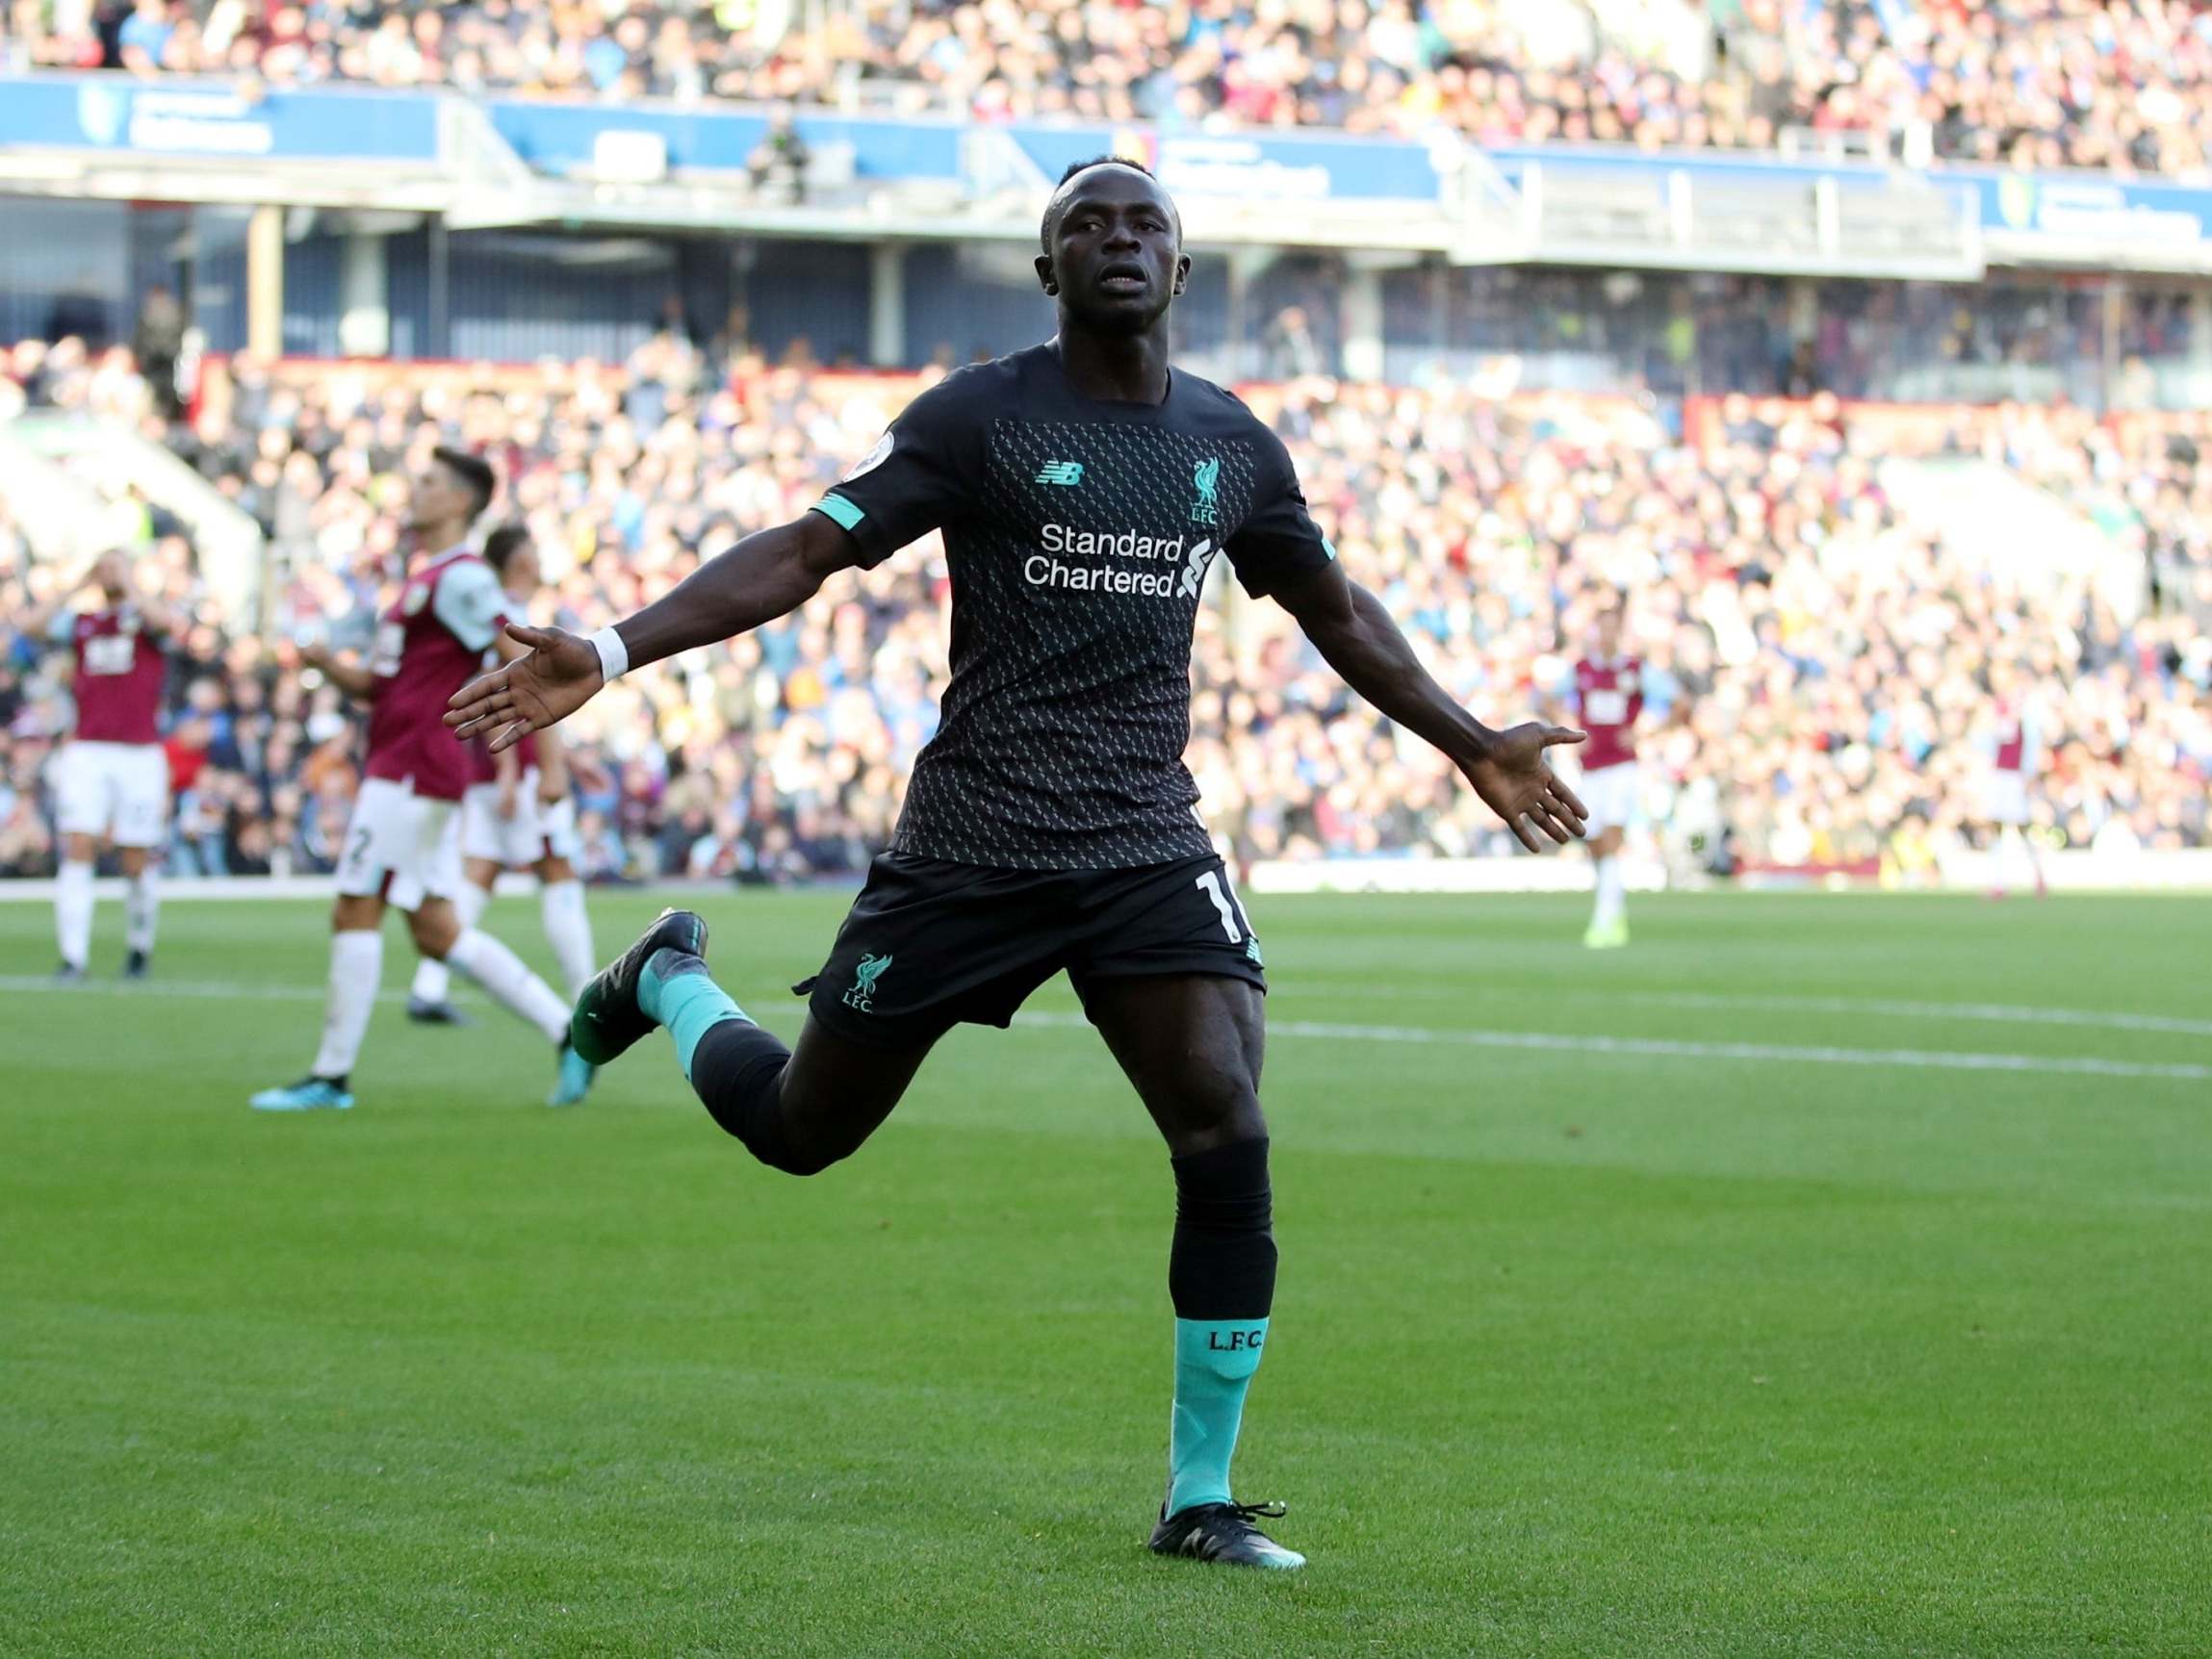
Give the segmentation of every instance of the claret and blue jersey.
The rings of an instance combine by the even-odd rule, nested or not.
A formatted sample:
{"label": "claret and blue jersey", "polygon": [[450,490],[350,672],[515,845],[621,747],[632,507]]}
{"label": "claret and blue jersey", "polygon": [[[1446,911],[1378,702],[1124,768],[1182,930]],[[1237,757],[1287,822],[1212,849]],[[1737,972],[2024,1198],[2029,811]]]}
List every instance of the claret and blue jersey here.
{"label": "claret and blue jersey", "polygon": [[1327,565],[1335,553],[1308,514],[1284,445],[1241,401],[1215,384],[1176,371],[1160,405],[1099,401],[1080,393],[1049,344],[957,371],[913,401],[880,444],[817,506],[852,535],[869,566],[935,528],[943,531],[952,587],[951,668],[939,733],[917,760],[892,850],[949,861],[1034,871],[1130,868],[1207,855],[1211,845],[1193,810],[1198,792],[1180,757],[1188,741],[1190,651],[1203,577],[1222,554],[1254,596]]}

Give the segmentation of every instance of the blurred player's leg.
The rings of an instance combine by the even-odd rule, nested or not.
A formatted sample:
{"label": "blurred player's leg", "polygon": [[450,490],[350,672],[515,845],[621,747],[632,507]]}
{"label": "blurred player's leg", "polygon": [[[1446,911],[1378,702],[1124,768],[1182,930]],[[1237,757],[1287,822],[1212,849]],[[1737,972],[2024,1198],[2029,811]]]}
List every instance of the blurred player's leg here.
{"label": "blurred player's leg", "polygon": [[344,1089],[363,1045],[381,977],[383,939],[380,927],[373,929],[345,928],[332,934],[325,1022],[311,1076]]}
{"label": "blurred player's leg", "polygon": [[1081,986],[1087,1012],[1144,1100],[1168,1143],[1178,1196],[1168,1280],[1174,1313],[1174,1394],[1170,1422],[1169,1491],[1150,1545],[1157,1552],[1270,1568],[1299,1568],[1304,1558],[1272,1542],[1252,1522],[1279,1509],[1236,1503],[1230,1471],[1246,1399],[1267,1340],[1276,1271],[1266,1127],[1256,1091],[1264,1056],[1263,996],[1257,985],[1225,977],[1194,975],[1093,981]]}
{"label": "blurred player's leg", "polygon": [[116,783],[114,838],[126,881],[126,978],[143,978],[150,966],[159,914],[158,869],[160,851],[166,841],[169,778],[166,755],[157,745],[127,748],[120,756]]}
{"label": "blurred player's leg", "polygon": [[1585,936],[1585,944],[1592,948],[1611,948],[1626,943],[1625,884],[1620,855],[1622,835],[1618,829],[1607,829],[1593,842],[1594,900],[1592,916]]}
{"label": "blurred player's leg", "polygon": [[[409,1019],[422,1024],[468,1025],[472,1021],[450,1004],[450,971],[445,963],[425,956],[421,959],[410,986],[407,1011]],[[486,873],[479,882],[478,872],[472,866],[468,879],[450,901],[462,931],[474,928],[487,906],[490,898],[489,881],[496,879],[496,871]]]}
{"label": "blurred player's leg", "polygon": [[550,858],[542,862],[541,913],[545,933],[557,960],[569,998],[579,997],[595,971],[596,959],[583,885],[563,859]]}
{"label": "blurred player's leg", "polygon": [[143,978],[148,971],[157,934],[160,901],[156,862],[146,848],[123,848],[118,855],[128,883],[126,891],[126,978]]}
{"label": "blurred player's leg", "polygon": [[1997,840],[1995,864],[1996,870],[1995,895],[2001,897],[2007,892],[2016,876],[2023,877],[2040,898],[2047,893],[2047,883],[2040,853],[2034,842],[2018,822],[2007,822],[2001,828]]}
{"label": "blurred player's leg", "polygon": [[523,1020],[537,1027],[557,1049],[557,1078],[546,1104],[558,1107],[580,1103],[590,1086],[594,1069],[576,1053],[569,1040],[569,1006],[504,944],[478,929],[462,929],[450,902],[433,896],[423,901],[409,918],[420,952],[470,976],[492,999]]}
{"label": "blurred player's leg", "polygon": [[1621,857],[1626,827],[1634,811],[1636,799],[1636,767],[1633,761],[1589,770],[1584,776],[1584,790],[1590,813],[1588,826],[1593,873],[1593,910],[1583,942],[1591,949],[1618,948],[1628,943],[1625,897],[1625,878]]}
{"label": "blurred player's leg", "polygon": [[363,1045],[380,981],[383,944],[381,931],[383,901],[374,895],[341,895],[334,906],[325,1012],[321,1040],[309,1075],[295,1085],[257,1092],[248,1102],[256,1110],[297,1111],[348,1109],[354,1104],[348,1079]]}
{"label": "blurred player's leg", "polygon": [[72,834],[65,837],[64,858],[59,867],[55,890],[55,916],[62,978],[82,978],[89,957],[94,906],[94,852],[91,837]]}

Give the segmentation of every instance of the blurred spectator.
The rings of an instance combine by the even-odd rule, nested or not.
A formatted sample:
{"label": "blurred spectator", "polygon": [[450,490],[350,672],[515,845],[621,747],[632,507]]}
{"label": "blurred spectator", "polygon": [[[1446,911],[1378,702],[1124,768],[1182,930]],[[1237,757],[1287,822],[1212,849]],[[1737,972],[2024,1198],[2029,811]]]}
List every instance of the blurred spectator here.
{"label": "blurred spectator", "polygon": [[[2034,789],[2039,832],[2065,845],[2206,846],[2212,727],[2212,419],[2003,404],[1899,424],[1838,402],[1733,397],[1670,423],[1630,399],[1550,394],[1502,399],[1458,384],[1419,391],[1308,378],[1247,393],[1287,440],[1317,516],[1454,695],[1500,719],[1552,703],[1597,605],[1625,592],[1634,644],[1651,667],[1650,812],[1715,862],[1887,858],[1905,875],[1969,833],[1998,675],[2032,686],[2046,753]],[[529,526],[549,577],[541,619],[586,631],[656,598],[736,534],[802,513],[897,412],[910,383],[812,373],[742,355],[713,380],[674,327],[628,376],[589,362],[476,376],[326,367],[281,374],[237,362],[227,421],[172,428],[176,449],[279,531],[267,633],[257,637],[208,590],[188,540],[138,513],[138,578],[193,619],[173,661],[168,742],[179,793],[172,861],[200,872],[327,871],[354,782],[355,719],[334,690],[301,674],[293,641],[313,630],[358,650],[400,551],[389,504],[409,460],[434,442],[464,442],[497,461],[505,486],[497,512]],[[771,881],[854,872],[887,839],[913,756],[933,732],[946,676],[946,572],[935,540],[874,571],[846,573],[801,612],[754,635],[626,676],[573,722],[580,753],[606,775],[579,799],[586,875],[601,881],[684,874]],[[1198,617],[1190,756],[1214,828],[1245,857],[1506,853],[1510,840],[1433,753],[1352,701],[1275,609],[1224,591]],[[1888,496],[1877,463],[1914,448],[1992,461],[2100,524],[2156,586],[2158,604],[2125,623],[2087,571],[2043,585],[1969,563]],[[0,873],[50,867],[40,772],[68,717],[65,657],[7,625],[54,579],[0,520]],[[64,341],[8,353],[0,393],[138,422],[159,418],[128,358]]]}
{"label": "blurred spectator", "polygon": [[[2188,0],[2008,0],[2005,5],[1906,5],[1888,0],[1654,0],[1639,6],[1496,5],[1478,0],[1173,0],[1165,6],[1100,6],[1078,0],[872,0],[806,12],[731,11],[668,0],[626,0],[579,10],[533,0],[447,10],[247,6],[241,0],[140,0],[108,35],[83,0],[21,0],[0,13],[0,61],[44,67],[249,74],[277,85],[352,82],[581,97],[843,104],[867,87],[871,103],[994,120],[1034,116],[1207,127],[1320,125],[1417,136],[1441,123],[1482,142],[1566,140],[1667,147],[1771,148],[1794,128],[1824,143],[1861,133],[1898,146],[1916,134],[1937,156],[2026,166],[2201,176],[2212,133],[2212,15]],[[804,150],[771,134],[752,165],[758,185],[774,169],[800,178]]]}
{"label": "blurred spectator", "polygon": [[768,131],[748,156],[747,168],[754,191],[765,195],[772,186],[791,206],[805,203],[807,192],[807,169],[811,156],[804,137],[796,130],[792,111],[783,107],[771,118]]}

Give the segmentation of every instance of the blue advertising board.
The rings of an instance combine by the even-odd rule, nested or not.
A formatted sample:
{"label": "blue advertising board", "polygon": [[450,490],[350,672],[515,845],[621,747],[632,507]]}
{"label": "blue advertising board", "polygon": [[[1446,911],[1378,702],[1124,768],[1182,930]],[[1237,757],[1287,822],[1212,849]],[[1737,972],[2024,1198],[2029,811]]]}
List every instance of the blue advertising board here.
{"label": "blue advertising board", "polygon": [[[559,176],[589,166],[598,138],[609,132],[646,132],[662,140],[672,170],[740,171],[770,125],[765,112],[756,108],[722,106],[695,109],[650,103],[617,106],[502,99],[488,106],[494,127],[524,161],[535,170]],[[961,175],[961,124],[950,121],[896,120],[805,112],[794,124],[810,144],[847,143],[853,145],[856,170],[861,176],[892,179],[956,179]]]}
{"label": "blue advertising board", "polygon": [[151,155],[317,161],[433,162],[438,158],[439,99],[428,94],[295,92],[216,81],[142,82],[122,74],[19,77],[0,79],[0,146],[128,151]]}
{"label": "blue advertising board", "polygon": [[[796,123],[810,143],[849,145],[861,178],[960,181],[984,148],[1048,181],[1074,160],[1113,152],[1145,158],[1177,195],[1301,205],[1325,201],[1435,203],[1461,147],[1448,135],[1429,144],[1322,132],[1223,132],[1084,123],[981,126],[948,117],[869,116],[802,109]],[[285,90],[214,78],[143,81],[112,72],[0,76],[0,148],[132,152],[145,155],[282,162],[435,163],[445,94],[364,89]],[[2212,189],[2092,174],[2027,174],[1997,168],[1938,166],[1925,176],[1962,191],[1987,232],[2045,243],[2188,251],[2212,243]],[[497,131],[529,167],[554,177],[588,168],[599,140],[608,133],[652,133],[677,171],[739,172],[769,126],[766,111],[751,106],[577,103],[502,97],[484,106]],[[1830,179],[1842,191],[1882,189],[1895,172],[1875,163],[1793,160],[1737,152],[1650,154],[1618,145],[1501,145],[1481,152],[1509,186],[1530,166],[1688,175],[1693,183]]]}

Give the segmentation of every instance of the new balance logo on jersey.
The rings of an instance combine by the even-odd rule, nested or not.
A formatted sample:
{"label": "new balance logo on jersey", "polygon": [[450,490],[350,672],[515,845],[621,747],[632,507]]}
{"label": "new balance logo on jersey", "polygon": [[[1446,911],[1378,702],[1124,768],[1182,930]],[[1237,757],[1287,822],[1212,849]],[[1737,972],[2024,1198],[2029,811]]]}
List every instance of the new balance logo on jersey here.
{"label": "new balance logo on jersey", "polygon": [[1195,598],[1198,595],[1203,578],[1214,549],[1210,538],[1201,538],[1187,556],[1180,591],[1182,597]]}
{"label": "new balance logo on jersey", "polygon": [[1084,468],[1081,462],[1048,461],[1040,469],[1036,481],[1042,484],[1067,487],[1079,486],[1082,481]]}
{"label": "new balance logo on jersey", "polygon": [[1194,472],[1194,486],[1197,496],[1190,514],[1192,523],[1210,525],[1218,523],[1217,494],[1221,464],[1218,458],[1208,458],[1198,464]]}
{"label": "new balance logo on jersey", "polygon": [[877,983],[892,962],[892,957],[863,954],[858,964],[855,981],[842,999],[846,1006],[864,1012],[872,1011],[871,999]]}

